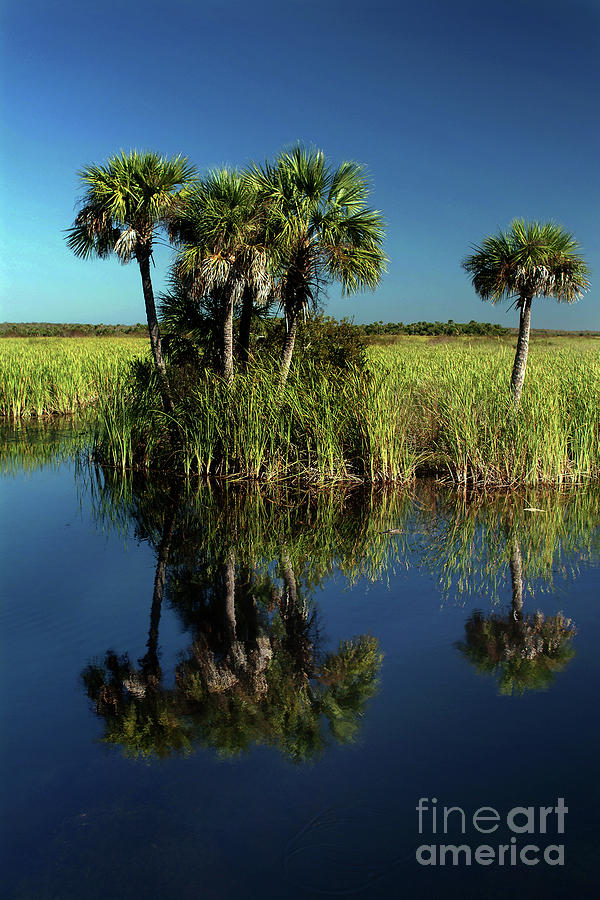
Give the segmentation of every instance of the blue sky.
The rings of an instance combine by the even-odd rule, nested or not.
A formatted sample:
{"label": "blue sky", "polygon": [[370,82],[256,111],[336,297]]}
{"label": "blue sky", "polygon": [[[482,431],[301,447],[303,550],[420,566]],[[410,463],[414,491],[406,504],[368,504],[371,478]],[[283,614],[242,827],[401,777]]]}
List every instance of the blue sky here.
{"label": "blue sky", "polygon": [[[320,0],[257,0],[251,3],[203,0],[73,2],[69,0],[5,0],[0,8],[2,121],[0,203],[0,321],[136,322],[145,320],[139,273],[135,264],[123,267],[116,261],[83,262],[68,254],[63,232],[72,222],[79,192],[77,170],[86,163],[100,161],[120,149],[140,148],[187,155],[201,169],[265,159],[297,141],[320,147],[334,164],[350,158],[367,165],[372,184],[372,205],[382,211],[387,223],[388,274],[377,292],[343,300],[335,286],[329,290],[328,313],[354,316],[356,321],[479,320],[516,324],[516,314],[479,301],[459,263],[472,245],[517,217],[557,220],[575,234],[592,269],[592,290],[572,308],[545,299],[534,302],[533,327],[600,328],[599,158],[600,4],[597,0],[412,0]],[[155,287],[160,292],[171,256],[166,248],[156,252]]]}

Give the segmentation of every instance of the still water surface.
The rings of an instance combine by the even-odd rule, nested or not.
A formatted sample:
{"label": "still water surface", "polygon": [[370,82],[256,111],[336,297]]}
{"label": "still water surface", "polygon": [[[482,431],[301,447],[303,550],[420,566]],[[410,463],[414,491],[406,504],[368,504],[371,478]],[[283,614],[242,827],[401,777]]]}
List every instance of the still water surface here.
{"label": "still water surface", "polygon": [[[600,492],[593,490],[466,496],[433,484],[387,493],[336,490],[308,493],[140,482],[96,471],[82,458],[72,459],[73,436],[31,430],[3,435],[1,613],[3,896],[14,898],[183,898],[291,900],[330,897],[386,898],[439,896],[469,898],[597,897],[598,775],[600,656]],[[430,860],[442,843],[468,846],[458,865],[419,865],[415,852]],[[515,833],[505,819],[513,807],[534,807],[531,833]],[[480,807],[493,807],[501,819],[493,833],[478,833],[471,818]],[[543,858],[547,845],[564,846],[564,865],[549,865]],[[494,850],[489,866],[474,859],[480,844]],[[568,809],[561,834],[555,809],[561,796]],[[541,834],[538,807],[552,807]],[[443,806],[463,809],[450,815],[443,835]],[[530,866],[518,854],[528,844],[540,849],[527,851]],[[500,866],[498,846],[509,847]]]}

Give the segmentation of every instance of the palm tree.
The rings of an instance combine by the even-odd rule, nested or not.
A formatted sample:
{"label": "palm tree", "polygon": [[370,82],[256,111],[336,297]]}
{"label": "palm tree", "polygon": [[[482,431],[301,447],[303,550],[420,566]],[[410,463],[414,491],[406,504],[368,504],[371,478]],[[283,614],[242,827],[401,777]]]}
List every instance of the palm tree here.
{"label": "palm tree", "polygon": [[155,153],[132,151],[109,157],[104,165],[88,165],[78,175],[86,188],[73,227],[67,231],[67,244],[77,257],[85,258],[96,256],[104,259],[114,252],[123,264],[136,258],[140,269],[151,348],[165,411],[173,412],[173,404],[162,349],[150,272],[150,263],[157,231],[163,225],[178,188],[186,188],[194,177],[195,171],[186,158],[179,156],[168,159]]}
{"label": "palm tree", "polygon": [[375,289],[385,269],[386,259],[382,249],[383,223],[380,213],[366,207],[367,183],[362,167],[352,162],[344,162],[335,170],[327,164],[322,152],[296,147],[290,152],[282,153],[273,164],[250,166],[245,179],[257,189],[259,199],[268,205],[268,243],[274,256],[276,270],[279,274],[281,303],[285,314],[287,330],[282,350],[280,384],[284,386],[288,375],[300,316],[311,304],[317,302],[322,285],[334,281],[340,281],[345,296],[367,288]]}
{"label": "palm tree", "polygon": [[229,382],[233,377],[233,317],[235,304],[242,302],[246,314],[245,323],[249,336],[249,316],[254,302],[266,302],[273,290],[273,284],[269,274],[264,238],[263,217],[252,186],[235,170],[221,169],[210,173],[180,204],[176,205],[170,218],[169,227],[171,238],[181,247],[176,265],[176,275],[186,284],[188,292],[198,300],[207,295],[218,315],[220,335],[220,374]]}
{"label": "palm tree", "polygon": [[461,265],[471,276],[474,289],[482,299],[494,302],[504,299],[514,300],[514,306],[520,310],[519,332],[515,360],[512,372],[511,385],[515,406],[519,405],[525,374],[530,333],[532,300],[536,296],[553,297],[558,301],[570,303],[578,300],[589,286],[588,267],[579,252],[579,246],[571,234],[556,223],[526,222],[522,219],[515,219],[506,232],[500,231],[497,236],[487,237],[480,246],[474,246],[475,253],[465,258]]}

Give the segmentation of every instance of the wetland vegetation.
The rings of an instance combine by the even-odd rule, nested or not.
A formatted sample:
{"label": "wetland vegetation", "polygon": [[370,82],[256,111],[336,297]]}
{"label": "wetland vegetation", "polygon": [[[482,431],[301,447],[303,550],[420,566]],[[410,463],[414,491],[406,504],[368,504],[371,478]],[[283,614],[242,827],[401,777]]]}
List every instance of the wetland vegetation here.
{"label": "wetland vegetation", "polygon": [[[321,305],[326,285],[339,284],[346,296],[377,287],[386,269],[383,217],[369,206],[369,185],[364,169],[355,163],[331,164],[320,151],[297,147],[271,161],[242,170],[218,169],[201,177],[185,157],[163,158],[154,153],[124,152],[80,171],[84,192],[66,243],[79,258],[112,257],[139,265],[150,340],[150,355],[138,337],[4,338],[0,345],[0,415],[14,420],[94,409],[89,449],[97,461],[116,469],[260,481],[406,483],[429,473],[460,484],[504,486],[581,483],[600,476],[600,355],[594,339],[545,345],[541,340],[529,356],[529,380],[525,387],[533,297],[550,297],[570,304],[589,287],[588,270],[573,236],[556,224],[514,221],[508,230],[486,239],[462,263],[482,299],[511,301],[521,311],[516,355],[511,367],[510,339],[498,325],[417,323],[413,326],[356,326],[322,317]],[[166,291],[156,301],[150,271],[154,243],[167,237],[175,253]],[[394,343],[367,344],[375,331]]]}
{"label": "wetland vegetation", "polygon": [[[94,410],[91,443],[98,458],[119,469],[168,470],[179,474],[272,480],[406,482],[428,472],[461,483],[508,485],[586,482],[600,475],[600,353],[596,339],[534,339],[529,360],[529,378],[517,416],[513,412],[506,382],[513,352],[507,339],[469,341],[464,337],[441,341],[409,336],[389,346],[366,346],[363,362],[337,365],[313,352],[313,359],[300,357],[283,392],[279,392],[277,360],[261,359],[245,373],[236,373],[232,384],[203,367],[195,374],[191,388],[189,373],[181,366],[181,388],[173,378],[175,414],[165,415],[145,359],[145,344],[140,338],[4,339],[1,343],[0,402],[4,416],[14,418],[75,411],[92,404]],[[328,354],[334,345],[329,330],[324,343]]]}

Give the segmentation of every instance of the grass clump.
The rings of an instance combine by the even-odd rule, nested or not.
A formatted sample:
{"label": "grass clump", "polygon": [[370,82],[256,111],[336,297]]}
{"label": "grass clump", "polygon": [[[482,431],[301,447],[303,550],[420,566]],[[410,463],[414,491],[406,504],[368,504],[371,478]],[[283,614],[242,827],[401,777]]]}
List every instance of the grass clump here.
{"label": "grass clump", "polygon": [[304,357],[297,359],[284,391],[278,385],[278,361],[265,349],[257,348],[246,371],[237,372],[231,383],[204,368],[193,354],[183,352],[172,357],[169,374],[176,402],[173,414],[165,414],[144,342],[133,339],[7,339],[0,344],[0,414],[11,419],[42,417],[55,413],[72,413],[88,405],[94,407],[94,446],[97,458],[118,469],[158,470],[182,474],[258,480],[295,479],[318,483],[332,481],[407,482],[424,473],[461,484],[506,486],[579,483],[600,478],[600,354],[596,341],[533,342],[520,409],[514,411],[508,381],[513,351],[502,339],[435,343],[426,337],[410,337],[393,347],[365,347],[349,325],[342,334],[325,320],[299,333],[299,344],[306,344]]}
{"label": "grass clump", "polygon": [[[164,414],[156,400],[152,377],[141,391],[134,378],[129,389],[99,407],[95,438],[96,453],[103,461],[120,468],[168,469],[182,474],[265,480],[297,478],[315,482],[340,481],[409,481],[414,477],[417,456],[407,441],[407,409],[397,407],[385,377],[353,368],[344,371],[307,364],[294,371],[284,391],[279,390],[277,368],[263,364],[237,376],[231,384],[206,370],[198,374],[194,388],[178,400],[173,417]],[[385,442],[376,438],[385,428]]]}
{"label": "grass clump", "polygon": [[540,348],[531,355],[529,377],[519,410],[515,411],[507,382],[511,349],[492,344],[469,348],[419,344],[399,349],[370,349],[366,364],[340,368],[307,360],[293,370],[285,390],[279,389],[276,366],[266,359],[234,377],[231,383],[205,370],[181,374],[181,392],[172,416],[164,415],[150,369],[141,365],[124,390],[99,407],[95,444],[99,458],[118,468],[160,469],[191,475],[267,480],[292,478],[320,483],[331,481],[407,482],[426,472],[460,484],[507,486],[576,483],[600,477],[600,357],[591,350]]}

